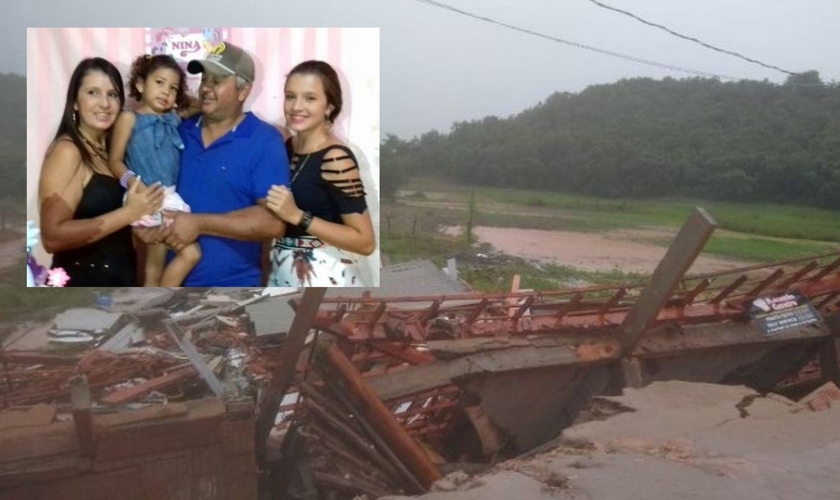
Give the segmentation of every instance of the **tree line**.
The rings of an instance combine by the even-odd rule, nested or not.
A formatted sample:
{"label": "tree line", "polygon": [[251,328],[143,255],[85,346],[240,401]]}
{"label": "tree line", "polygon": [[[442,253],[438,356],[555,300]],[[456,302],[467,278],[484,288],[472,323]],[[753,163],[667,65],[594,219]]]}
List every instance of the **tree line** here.
{"label": "tree line", "polygon": [[26,78],[20,75],[0,73],[0,131],[0,201],[0,209],[4,210],[25,212],[26,156]]}
{"label": "tree line", "polygon": [[560,191],[610,197],[637,197],[675,195],[742,201],[783,201],[840,209],[840,83],[823,84],[816,70],[791,76],[782,85],[763,81],[722,82],[712,79],[625,79],[612,84],[591,86],[579,93],[556,92],[538,105],[505,119],[492,116],[473,121],[455,123],[448,134],[431,131],[409,141],[389,134],[383,142],[383,194],[392,194],[405,177],[431,175],[458,183]]}

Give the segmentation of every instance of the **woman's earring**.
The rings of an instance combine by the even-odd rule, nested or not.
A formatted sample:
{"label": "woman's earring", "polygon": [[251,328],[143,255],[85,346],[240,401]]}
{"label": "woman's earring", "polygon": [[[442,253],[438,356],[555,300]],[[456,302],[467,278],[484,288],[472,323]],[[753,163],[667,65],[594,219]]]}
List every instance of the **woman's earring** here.
{"label": "woman's earring", "polygon": [[74,109],[73,114],[73,120],[75,125],[78,126],[77,110],[76,112]]}

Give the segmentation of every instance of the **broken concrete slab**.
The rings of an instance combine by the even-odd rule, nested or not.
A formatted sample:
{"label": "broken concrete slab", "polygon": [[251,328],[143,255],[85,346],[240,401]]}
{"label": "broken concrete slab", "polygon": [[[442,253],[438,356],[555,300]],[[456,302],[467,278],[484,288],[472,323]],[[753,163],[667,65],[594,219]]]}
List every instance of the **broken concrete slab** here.
{"label": "broken concrete slab", "polygon": [[[779,498],[795,498],[799,500],[823,500],[840,496],[840,476],[836,473],[840,459],[840,404],[820,412],[792,411],[790,402],[780,398],[764,398],[747,388],[683,382],[652,383],[645,388],[626,390],[624,395],[607,399],[633,410],[613,415],[602,421],[579,424],[563,431],[564,439],[554,448],[526,459],[514,459],[497,465],[493,471],[473,478],[479,484],[473,489],[431,493],[416,498],[426,500],[518,499],[523,500],[569,499],[578,498],[623,500],[679,498],[685,500]],[[748,412],[756,404],[777,405],[783,410],[772,416],[761,410],[759,419]],[[741,408],[749,413],[742,418]],[[388,500],[407,498],[390,496]]]}
{"label": "broken concrete slab", "polygon": [[134,314],[139,312],[164,306],[175,298],[176,292],[183,293],[179,290],[175,290],[166,288],[137,287],[125,289],[117,290],[111,294],[111,305],[109,310],[113,312],[122,312]]}
{"label": "broken concrete slab", "polygon": [[[620,405],[634,411],[619,414],[604,421],[585,422],[563,431],[563,440],[571,443],[596,441],[604,442],[630,435],[643,439],[656,439],[665,433],[670,436],[681,435],[701,429],[714,428],[725,422],[742,418],[737,405],[745,400],[761,397],[755,390],[742,386],[732,386],[674,381],[664,382],[654,382],[642,389],[626,388],[621,396],[597,398]],[[645,411],[656,412],[655,418],[643,418],[638,414]]]}
{"label": "broken concrete slab", "polygon": [[124,327],[105,342],[99,346],[99,349],[117,353],[124,352],[132,346],[144,340],[143,333],[143,328],[133,323],[127,323]]}
{"label": "broken concrete slab", "polygon": [[249,315],[257,336],[286,333],[294,318],[295,312],[288,303],[289,297],[285,296],[278,296],[276,297],[269,297],[264,300],[245,306],[245,311]]}
{"label": "broken concrete slab", "polygon": [[54,320],[54,329],[59,330],[93,332],[101,331],[110,332],[123,317],[122,313],[109,312],[97,309],[89,308],[77,308],[73,309],[69,309],[57,315]]}

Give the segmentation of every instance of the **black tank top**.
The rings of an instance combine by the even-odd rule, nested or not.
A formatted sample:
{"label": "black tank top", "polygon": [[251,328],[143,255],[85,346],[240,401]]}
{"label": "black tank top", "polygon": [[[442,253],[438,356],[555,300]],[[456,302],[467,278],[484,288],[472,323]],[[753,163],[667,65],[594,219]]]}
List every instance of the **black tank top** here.
{"label": "black tank top", "polygon": [[[78,286],[117,287],[136,286],[136,255],[132,242],[131,228],[127,226],[93,243],[82,247],[56,252],[53,257],[52,268],[63,268],[71,278],[66,286]],[[94,218],[120,208],[123,204],[124,191],[116,178],[94,172],[92,178],[85,187],[80,201],[73,218],[78,219]]]}

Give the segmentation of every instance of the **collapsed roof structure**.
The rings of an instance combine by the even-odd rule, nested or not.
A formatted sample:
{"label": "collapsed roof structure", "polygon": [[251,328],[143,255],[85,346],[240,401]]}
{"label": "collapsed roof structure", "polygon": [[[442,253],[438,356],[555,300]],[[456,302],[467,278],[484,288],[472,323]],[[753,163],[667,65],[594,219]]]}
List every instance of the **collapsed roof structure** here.
{"label": "collapsed roof structure", "polygon": [[[390,493],[421,493],[451,469],[475,467],[524,453],[552,439],[573,422],[596,396],[619,394],[623,388],[670,380],[746,385],[762,393],[777,390],[805,394],[824,382],[840,383],[840,253],[699,276],[685,274],[715,227],[712,219],[700,209],[687,221],[649,282],[542,292],[476,293],[427,262],[406,264],[383,270],[380,290],[307,289],[300,295],[268,297],[245,290],[145,290],[142,300],[117,295],[109,311],[69,311],[52,323],[8,340],[0,354],[0,498],[31,498],[79,485],[95,499],[128,483],[142,492],[153,481],[157,499],[180,492],[184,498],[256,498],[258,489],[275,498],[379,496]],[[37,339],[59,349],[35,350]],[[161,460],[172,466],[161,480]],[[137,492],[132,498],[154,498]]]}

